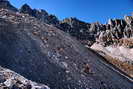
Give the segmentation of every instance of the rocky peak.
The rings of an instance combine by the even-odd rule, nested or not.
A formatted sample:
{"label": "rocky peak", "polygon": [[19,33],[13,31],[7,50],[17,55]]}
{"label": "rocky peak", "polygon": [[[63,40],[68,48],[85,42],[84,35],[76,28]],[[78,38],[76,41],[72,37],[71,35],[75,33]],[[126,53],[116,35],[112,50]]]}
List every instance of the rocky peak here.
{"label": "rocky peak", "polygon": [[33,12],[31,8],[28,4],[25,4],[21,7],[20,12],[22,13],[32,15],[32,11]]}
{"label": "rocky peak", "polygon": [[38,10],[38,11],[44,15],[48,15],[48,14],[45,10],[42,9]]}
{"label": "rocky peak", "polygon": [[59,21],[57,17],[54,15],[50,15],[45,19],[43,20],[45,21],[49,24],[51,24],[55,26],[58,26],[59,25]]}
{"label": "rocky peak", "polygon": [[14,11],[19,11],[13,6],[12,6],[8,0],[0,0],[0,8],[8,9]]}
{"label": "rocky peak", "polygon": [[109,25],[114,26],[114,21],[111,19],[109,19],[108,22]]}
{"label": "rocky peak", "polygon": [[76,26],[74,25],[78,26],[88,24],[76,18],[72,17],[69,18],[67,18],[62,21],[62,23],[66,23],[72,26]]}
{"label": "rocky peak", "polygon": [[80,21],[76,18],[71,17],[69,18],[65,18],[62,22],[70,24],[74,21]]}
{"label": "rocky peak", "polygon": [[124,20],[125,20],[127,24],[129,24],[133,23],[133,18],[130,16],[124,16]]}
{"label": "rocky peak", "polygon": [[20,8],[19,12],[22,13],[27,14],[36,18],[48,24],[53,24],[51,25],[58,26],[59,25],[59,21],[57,17],[53,15],[49,15],[45,10],[41,9],[40,10],[36,9],[32,9],[29,5],[25,4]]}

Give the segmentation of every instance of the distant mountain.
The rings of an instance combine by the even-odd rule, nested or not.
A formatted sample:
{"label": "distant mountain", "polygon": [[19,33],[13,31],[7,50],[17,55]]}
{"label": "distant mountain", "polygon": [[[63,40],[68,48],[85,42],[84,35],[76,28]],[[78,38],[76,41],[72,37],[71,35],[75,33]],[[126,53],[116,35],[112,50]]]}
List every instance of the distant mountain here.
{"label": "distant mountain", "polygon": [[[1,3],[3,0],[0,3],[1,4],[3,5],[8,2],[9,4],[5,7],[1,7],[0,12],[0,66],[10,69],[25,77],[26,78],[39,83],[45,84],[45,85],[39,85],[44,87],[39,87],[35,89],[49,89],[47,88],[54,89],[133,89],[132,78],[108,62],[104,60],[104,58],[99,55],[95,52],[90,49],[85,48],[79,41],[86,41],[90,41],[92,45],[96,41],[95,35],[98,34],[97,31],[98,29],[95,30],[95,27],[100,27],[99,29],[105,31],[104,27],[106,26],[98,23],[90,24],[80,21],[74,18],[67,19],[60,21],[53,15],[49,15],[46,11],[42,10],[31,9],[26,3],[20,10],[16,10],[9,8],[11,4],[7,0],[5,3]],[[21,88],[24,89],[32,89],[31,87],[29,88]],[[91,28],[91,30],[87,30],[87,28]],[[0,77],[2,77],[5,75],[1,75]],[[2,78],[0,78],[0,81],[2,81]],[[4,80],[2,83],[7,81]],[[85,32],[87,34],[82,34]],[[7,83],[5,86],[7,87]]]}
{"label": "distant mountain", "polygon": [[105,42],[111,44],[112,39],[116,39],[127,38],[133,37],[132,25],[133,19],[131,16],[125,16],[124,19],[110,19],[107,24],[100,24],[99,22],[93,23],[87,23],[79,20],[75,18],[67,18],[62,21],[59,21],[57,17],[53,15],[49,15],[45,10],[40,10],[32,9],[27,4],[23,5],[19,11],[22,13],[28,14],[34,17],[35,17],[40,20],[43,21],[48,24],[51,24],[64,31],[68,33],[70,33],[70,35],[76,38],[82,42],[83,44],[92,45],[98,39],[102,41],[105,40],[110,39],[109,42]]}

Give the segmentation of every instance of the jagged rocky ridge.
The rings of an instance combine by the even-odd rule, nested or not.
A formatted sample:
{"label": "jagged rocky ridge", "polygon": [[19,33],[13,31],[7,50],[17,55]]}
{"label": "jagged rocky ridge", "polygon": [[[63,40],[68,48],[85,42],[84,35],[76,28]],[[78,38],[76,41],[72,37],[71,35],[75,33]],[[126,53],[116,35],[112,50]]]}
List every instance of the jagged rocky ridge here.
{"label": "jagged rocky ridge", "polygon": [[[58,26],[54,25],[49,25],[35,18],[21,12],[21,13],[8,9],[1,9],[0,12],[0,65],[6,68],[8,68],[18,73],[31,80],[48,85],[51,89],[132,89],[133,87],[132,82],[132,78],[131,80],[124,76],[127,76],[121,72],[121,71],[104,61],[103,58],[98,55],[97,56],[95,52],[92,52],[89,48],[88,50],[82,45],[77,41],[71,37],[67,34],[60,30]],[[120,72],[116,72],[116,70],[118,71]]]}
{"label": "jagged rocky ridge", "polygon": [[45,10],[41,9],[39,10],[35,9],[31,9],[31,7],[29,5],[25,4],[20,8],[19,12],[20,10],[20,13],[29,14],[29,15],[34,17],[40,20],[46,22],[44,23],[55,25],[53,26],[58,26],[59,25],[59,21],[56,16],[52,15],[49,15]]}
{"label": "jagged rocky ridge", "polygon": [[42,10],[31,9],[26,3],[25,5],[23,5],[19,11],[23,13],[28,14],[39,19],[40,20],[44,21],[46,23],[51,24],[68,33],[72,36],[76,38],[81,41],[81,42],[89,45],[89,46],[91,45],[98,40],[100,40],[100,42],[104,42],[104,45],[109,44],[107,45],[112,44],[113,40],[118,39],[125,38],[129,38],[133,36],[132,25],[133,20],[132,16],[125,16],[124,19],[110,19],[107,24],[100,24],[99,22],[93,23],[87,23],[79,20],[75,18],[67,18],[62,21],[59,21],[56,16],[52,15],[48,15],[48,13],[46,11]]}

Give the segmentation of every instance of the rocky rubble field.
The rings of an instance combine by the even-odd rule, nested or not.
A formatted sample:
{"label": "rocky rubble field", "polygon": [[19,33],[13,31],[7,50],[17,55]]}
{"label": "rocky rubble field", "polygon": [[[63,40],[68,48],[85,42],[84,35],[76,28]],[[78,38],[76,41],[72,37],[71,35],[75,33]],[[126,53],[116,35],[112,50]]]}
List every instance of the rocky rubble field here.
{"label": "rocky rubble field", "polygon": [[7,69],[0,67],[0,89],[51,89],[49,88],[45,85],[41,84],[38,84],[29,80],[18,74],[8,69]]}

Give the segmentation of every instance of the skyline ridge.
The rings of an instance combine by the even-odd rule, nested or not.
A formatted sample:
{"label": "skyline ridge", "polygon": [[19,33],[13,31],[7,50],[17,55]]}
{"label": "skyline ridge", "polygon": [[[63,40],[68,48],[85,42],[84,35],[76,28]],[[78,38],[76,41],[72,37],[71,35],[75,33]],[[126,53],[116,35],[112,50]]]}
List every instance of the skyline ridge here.
{"label": "skyline ridge", "polygon": [[131,14],[133,11],[132,3],[131,0],[123,0],[123,2],[120,1],[122,0],[118,0],[108,1],[103,0],[97,1],[99,0],[93,0],[87,1],[85,0],[84,2],[81,0],[62,0],[64,1],[60,0],[44,0],[46,1],[40,0],[36,0],[32,1],[24,0],[19,1],[17,0],[10,0],[10,2],[18,8],[20,8],[25,2],[33,8],[38,8],[45,9],[47,12],[55,15],[61,20],[68,17],[75,17],[79,19],[80,20],[91,23],[93,22],[97,22],[97,21],[104,24],[108,21],[108,19],[118,18],[120,19],[124,17],[124,15],[131,15]]}

